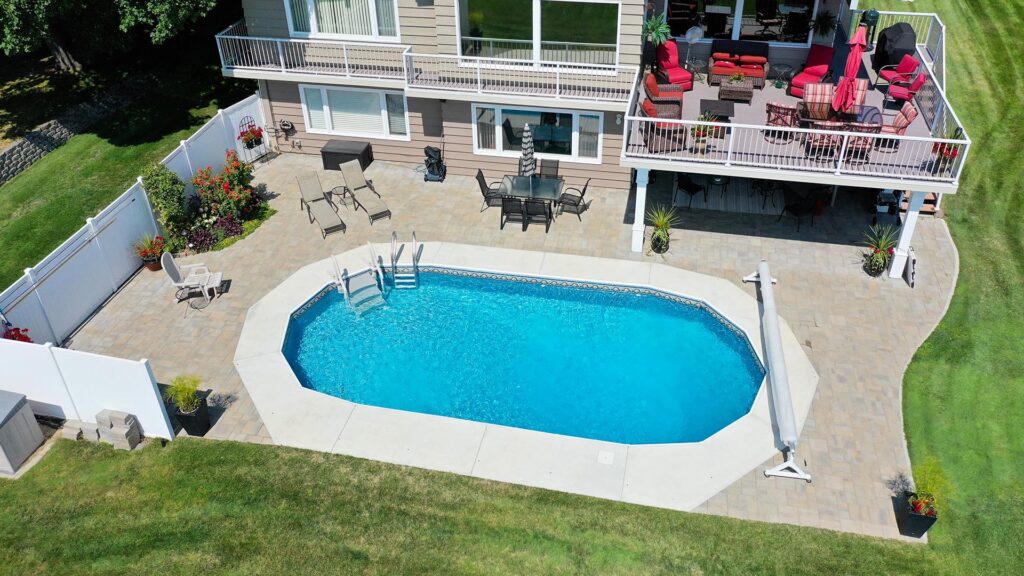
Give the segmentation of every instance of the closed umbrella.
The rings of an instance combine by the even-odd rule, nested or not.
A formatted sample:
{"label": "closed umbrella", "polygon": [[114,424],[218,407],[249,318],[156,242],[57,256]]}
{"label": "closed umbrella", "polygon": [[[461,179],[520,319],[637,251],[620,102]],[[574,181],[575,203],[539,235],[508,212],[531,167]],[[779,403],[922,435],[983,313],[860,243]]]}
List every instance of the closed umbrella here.
{"label": "closed umbrella", "polygon": [[855,82],[862,62],[862,58],[867,42],[867,26],[860,25],[849,43],[850,49],[843,75],[836,88],[832,103],[833,109],[837,111],[846,111],[855,104]]}
{"label": "closed umbrella", "polygon": [[534,157],[534,153],[535,149],[533,136],[529,124],[525,124],[522,139],[522,153],[520,167],[520,176],[533,176],[536,171],[536,161]]}

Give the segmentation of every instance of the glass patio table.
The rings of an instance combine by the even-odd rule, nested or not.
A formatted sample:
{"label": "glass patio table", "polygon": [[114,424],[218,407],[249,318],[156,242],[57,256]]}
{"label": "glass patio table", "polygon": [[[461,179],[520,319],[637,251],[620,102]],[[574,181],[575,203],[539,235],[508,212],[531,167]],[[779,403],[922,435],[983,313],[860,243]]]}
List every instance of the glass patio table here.
{"label": "glass patio table", "polygon": [[503,196],[510,196],[527,199],[538,199],[556,203],[560,197],[564,181],[560,178],[540,176],[526,176],[506,175],[499,186],[499,193]]}

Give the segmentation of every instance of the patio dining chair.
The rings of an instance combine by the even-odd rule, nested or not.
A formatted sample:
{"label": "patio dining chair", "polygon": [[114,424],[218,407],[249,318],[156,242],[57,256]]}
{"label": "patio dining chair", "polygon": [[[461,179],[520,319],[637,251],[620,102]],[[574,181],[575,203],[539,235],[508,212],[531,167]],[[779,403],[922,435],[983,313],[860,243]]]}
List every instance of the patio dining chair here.
{"label": "patio dining chair", "polygon": [[708,201],[708,191],[706,186],[700,185],[694,182],[688,174],[679,172],[676,176],[676,190],[673,195],[673,206],[675,203],[675,194],[681,191],[689,195],[688,209],[691,209],[694,196],[702,192],[704,193],[704,201],[706,205]]}
{"label": "patio dining chair", "polygon": [[344,194],[351,195],[356,209],[362,209],[367,213],[371,226],[375,220],[386,218],[391,219],[391,212],[379,193],[375,190],[372,180],[366,179],[358,160],[352,160],[341,164],[341,170],[345,180]]}
{"label": "patio dining chair", "polygon": [[920,62],[915,58],[909,54],[905,54],[898,64],[882,66],[878,71],[878,78],[875,85],[878,87],[879,81],[883,81],[887,84],[898,83],[909,83],[920,66]]}
{"label": "patio dining chair", "polygon": [[[916,108],[910,101],[904,103],[901,109],[893,118],[890,124],[882,125],[880,131],[883,134],[888,134],[901,136],[905,134],[907,129],[918,116],[918,112]],[[885,152],[896,152],[899,148],[900,140],[893,138],[880,138],[876,140],[878,150]]]}
{"label": "patio dining chair", "polygon": [[541,159],[539,169],[539,176],[558,178],[559,161],[554,159]]}
{"label": "patio dining chair", "polygon": [[927,79],[925,74],[921,72],[913,81],[908,83],[894,82],[889,85],[885,96],[885,100],[894,102],[898,104],[902,102],[908,102],[913,100],[917,93],[923,86]]}
{"label": "patio dining chair", "polygon": [[816,131],[806,135],[805,146],[805,153],[810,158],[818,160],[830,160],[836,157],[843,140],[841,135],[830,133],[843,131],[846,126],[843,122],[829,121],[816,121],[810,127]]}
{"label": "patio dining chair", "polygon": [[194,290],[200,290],[204,298],[204,307],[211,302],[211,291],[214,296],[219,295],[219,291],[222,281],[222,273],[212,273],[206,265],[201,263],[183,265],[179,267],[170,252],[165,252],[161,257],[161,266],[177,290],[176,299],[180,302],[188,298]]}
{"label": "patio dining chair", "polygon": [[[777,102],[768,102],[766,106],[767,120],[766,125],[770,127],[791,128],[796,128],[799,124],[799,113],[796,106]],[[763,134],[765,140],[772,143],[787,142],[791,141],[797,133],[784,130],[765,130]]]}
{"label": "patio dining chair", "polygon": [[502,198],[499,192],[500,188],[500,183],[488,183],[482,171],[479,168],[475,176],[477,181],[483,198],[483,202],[480,211],[481,212],[492,206],[502,206]]}
{"label": "patio dining chair", "polygon": [[543,220],[545,224],[545,233],[548,233],[553,216],[550,202],[546,200],[536,199],[527,199],[524,203],[524,230],[526,229],[527,223],[537,219]]}
{"label": "patio dining chair", "polygon": [[[866,163],[870,161],[870,154],[874,147],[877,138],[864,136],[850,136],[847,141],[845,158],[848,162],[855,163]],[[877,124],[853,122],[846,125],[846,131],[851,132],[870,134],[876,134],[880,133],[882,126]]]}
{"label": "patio dining chair", "polygon": [[822,121],[827,120],[831,117],[832,111],[832,102],[834,94],[835,86],[831,84],[819,83],[805,85],[803,93],[802,104],[805,118],[814,121]]}
{"label": "patio dining chair", "polygon": [[503,229],[506,223],[510,221],[517,221],[522,222],[524,231],[526,227],[523,202],[520,198],[509,196],[502,196],[501,202],[500,229]]}
{"label": "patio dining chair", "polygon": [[586,208],[584,198],[592,178],[589,177],[582,189],[570,188],[566,189],[560,196],[558,200],[558,204],[563,213],[567,209],[577,215],[579,220],[582,221],[581,214]]}

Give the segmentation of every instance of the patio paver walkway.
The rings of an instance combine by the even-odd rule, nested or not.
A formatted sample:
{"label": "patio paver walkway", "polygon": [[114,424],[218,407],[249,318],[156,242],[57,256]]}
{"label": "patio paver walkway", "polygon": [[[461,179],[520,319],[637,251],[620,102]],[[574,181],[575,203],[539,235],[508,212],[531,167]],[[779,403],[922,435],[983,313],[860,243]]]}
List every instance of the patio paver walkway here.
{"label": "patio paver walkway", "polygon": [[[957,273],[955,250],[943,221],[923,218],[914,243],[919,258],[918,287],[912,290],[902,282],[868,278],[860,269],[860,240],[871,215],[859,204],[870,203],[870,192],[841,192],[837,206],[797,232],[794,219],[681,209],[682,226],[672,231],[672,249],[662,257],[629,252],[632,198],[623,190],[590,190],[587,195],[592,204],[580,221],[570,213],[558,218],[547,235],[542,226],[498,228],[499,209],[480,210],[481,197],[473,179],[451,176],[444,184],[424,183],[421,174],[408,167],[376,162],[367,171],[393,212],[393,219],[369,225],[365,216],[340,208],[349,231],[324,239],[299,209],[295,172],[320,166],[317,156],[285,155],[259,167],[256,180],[275,196],[270,203],[280,211],[250,237],[223,251],[183,260],[203,262],[230,280],[230,289],[205,310],[195,311],[173,301],[173,291],[163,273],[140,272],[74,337],[70,347],[130,358],[148,358],[162,383],[181,373],[196,373],[231,406],[218,416],[209,437],[254,442],[270,440],[231,363],[246,309],[300,266],[372,241],[387,242],[393,229],[405,241],[414,229],[421,242],[446,241],[629,259],[649,258],[682,268],[726,278],[753,295],[756,288],[740,280],[767,257],[779,282],[775,290],[779,310],[801,341],[821,378],[811,412],[802,434],[799,455],[814,478],[813,484],[763,476],[759,467],[700,507],[700,511],[742,518],[798,524],[889,537],[898,537],[885,480],[909,469],[901,417],[901,381],[904,366],[944,313]],[[660,177],[649,188],[648,205],[670,202],[669,178]],[[489,181],[501,179],[496,172],[487,174]]]}

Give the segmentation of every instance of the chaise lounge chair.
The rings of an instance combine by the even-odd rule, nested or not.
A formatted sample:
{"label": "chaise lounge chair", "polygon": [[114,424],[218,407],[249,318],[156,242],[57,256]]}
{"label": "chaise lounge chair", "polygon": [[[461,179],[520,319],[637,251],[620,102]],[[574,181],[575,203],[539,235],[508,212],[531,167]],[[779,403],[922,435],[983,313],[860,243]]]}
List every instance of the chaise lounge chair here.
{"label": "chaise lounge chair", "polygon": [[[222,280],[222,273],[211,273],[205,264],[200,263],[184,265],[179,268],[170,252],[165,252],[161,257],[161,264],[172,283],[177,289],[176,297],[179,302],[186,299],[195,290],[201,290],[207,306],[211,300],[210,292],[217,296]],[[182,275],[182,270],[186,271],[186,274]]]}
{"label": "chaise lounge chair", "polygon": [[376,219],[391,218],[391,211],[375,189],[371,180],[366,179],[357,159],[341,164],[341,170],[346,183],[344,194],[350,194],[357,208],[363,209],[368,215],[371,225]]}
{"label": "chaise lounge chair", "polygon": [[327,198],[320,183],[319,179],[315,172],[305,172],[297,177],[298,184],[300,189],[300,206],[305,205],[310,222],[316,222],[321,231],[323,238],[332,232],[339,231],[345,232],[347,227],[338,214],[336,208]]}

